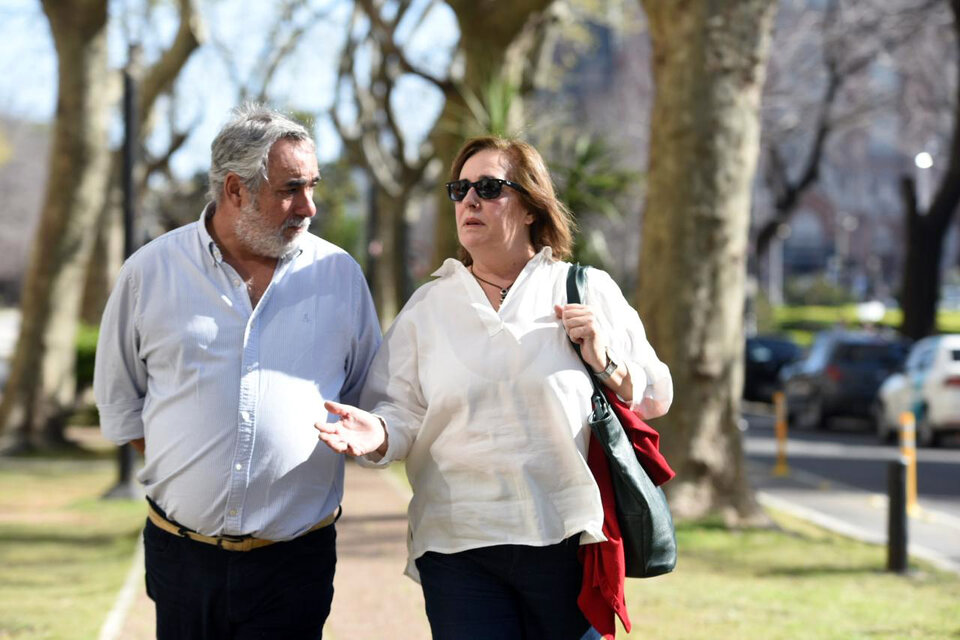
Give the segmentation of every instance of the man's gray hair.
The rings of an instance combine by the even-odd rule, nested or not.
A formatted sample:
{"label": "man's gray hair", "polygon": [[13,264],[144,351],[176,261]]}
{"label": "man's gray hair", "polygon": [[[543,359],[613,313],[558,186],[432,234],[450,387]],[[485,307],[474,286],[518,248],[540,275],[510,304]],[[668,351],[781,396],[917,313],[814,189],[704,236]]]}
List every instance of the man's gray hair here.
{"label": "man's gray hair", "polygon": [[261,181],[266,180],[269,150],[281,138],[307,142],[315,146],[313,139],[304,127],[278,112],[258,104],[246,103],[234,109],[231,120],[225,124],[211,145],[211,166],[209,172],[209,198],[219,204],[227,174],[232,172],[237,175],[251,193],[259,191]]}

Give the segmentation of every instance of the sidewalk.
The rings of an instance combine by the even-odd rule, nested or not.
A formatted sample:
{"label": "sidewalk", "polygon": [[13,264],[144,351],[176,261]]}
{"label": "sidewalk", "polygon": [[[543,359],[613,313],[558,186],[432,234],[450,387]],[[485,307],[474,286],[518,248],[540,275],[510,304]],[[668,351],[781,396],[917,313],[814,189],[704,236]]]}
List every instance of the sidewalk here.
{"label": "sidewalk", "polygon": [[[757,498],[764,506],[782,511],[843,535],[862,541],[887,546],[888,500],[886,496],[841,484],[810,473],[794,469],[784,476],[773,476],[772,465],[749,461],[748,472],[752,485],[757,491]],[[921,495],[918,499],[919,512],[909,518],[907,542],[909,556],[924,559],[944,570],[960,573],[960,519],[936,510]]]}
{"label": "sidewalk", "polygon": [[[337,525],[338,562],[332,611],[323,636],[328,640],[422,640],[430,636],[419,585],[403,575],[406,559],[406,509],[410,494],[408,489],[389,471],[364,469],[349,461],[346,466],[344,512]],[[117,625],[101,634],[100,640],[147,640],[154,637],[155,616],[153,606],[144,590],[142,555],[134,557],[131,601],[128,609],[124,605],[122,592],[118,600]]]}

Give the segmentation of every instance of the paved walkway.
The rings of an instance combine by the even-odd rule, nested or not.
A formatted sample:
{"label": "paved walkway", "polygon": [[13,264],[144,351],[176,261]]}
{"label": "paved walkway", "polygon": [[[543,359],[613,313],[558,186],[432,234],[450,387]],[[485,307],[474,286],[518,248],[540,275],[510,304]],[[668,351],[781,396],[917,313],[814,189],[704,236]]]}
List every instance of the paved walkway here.
{"label": "paved walkway", "polygon": [[[422,640],[430,637],[420,586],[402,574],[406,561],[406,509],[410,494],[408,488],[389,471],[363,469],[349,461],[346,468],[344,512],[338,524],[338,561],[332,612],[325,629],[325,640]],[[155,616],[152,603],[144,592],[141,555],[134,560],[134,590],[129,607],[117,626],[102,634],[100,640],[147,640],[154,637]],[[120,609],[124,609],[121,595]]]}

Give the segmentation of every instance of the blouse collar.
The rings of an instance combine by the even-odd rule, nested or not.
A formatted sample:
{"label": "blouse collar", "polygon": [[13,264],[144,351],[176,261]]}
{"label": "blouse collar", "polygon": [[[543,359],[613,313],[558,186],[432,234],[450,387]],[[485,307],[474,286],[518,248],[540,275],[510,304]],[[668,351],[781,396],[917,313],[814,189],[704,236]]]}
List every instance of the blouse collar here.
{"label": "blouse collar", "polygon": [[[466,266],[460,260],[453,258],[447,258],[437,270],[430,275],[442,278],[449,277],[458,272],[470,273]],[[552,250],[550,246],[545,246],[533,257],[528,262],[522,271],[528,271],[552,260]]]}

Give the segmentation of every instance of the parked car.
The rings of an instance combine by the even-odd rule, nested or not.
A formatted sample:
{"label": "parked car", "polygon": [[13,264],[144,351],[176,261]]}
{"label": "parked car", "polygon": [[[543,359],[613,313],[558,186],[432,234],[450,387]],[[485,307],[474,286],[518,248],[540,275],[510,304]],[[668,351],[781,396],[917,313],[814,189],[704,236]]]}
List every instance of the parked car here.
{"label": "parked car", "polygon": [[775,391],[780,389],[779,375],[784,366],[799,360],[803,355],[803,348],[787,337],[771,335],[762,335],[747,338],[745,346],[745,358],[743,399],[764,402],[771,402]]}
{"label": "parked car", "polygon": [[894,334],[860,331],[833,330],[817,334],[806,358],[782,370],[782,377],[789,423],[798,428],[827,428],[833,416],[843,416],[872,418],[878,390],[882,382],[892,373],[900,369],[908,351],[908,342]]}
{"label": "parked car", "polygon": [[878,437],[883,441],[891,440],[899,428],[901,414],[907,411],[913,412],[915,417],[917,445],[922,446],[936,446],[944,434],[960,431],[960,334],[950,334],[929,337],[918,341],[910,351],[902,371],[894,373],[885,380],[879,390],[875,413]]}

